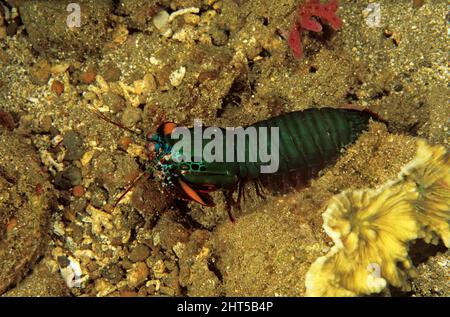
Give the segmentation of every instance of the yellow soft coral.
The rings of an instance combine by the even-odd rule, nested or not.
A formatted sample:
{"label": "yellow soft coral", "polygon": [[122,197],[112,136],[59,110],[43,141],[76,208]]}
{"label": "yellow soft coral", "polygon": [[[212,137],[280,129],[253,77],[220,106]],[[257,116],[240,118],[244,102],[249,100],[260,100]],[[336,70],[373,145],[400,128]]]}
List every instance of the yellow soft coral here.
{"label": "yellow soft coral", "polygon": [[432,146],[423,141],[419,141],[419,144],[416,158],[410,163],[405,168],[401,174],[402,178],[408,181],[410,180],[416,183],[418,193],[419,197],[416,203],[417,216],[419,221],[423,226],[423,235],[426,242],[438,243],[437,236],[442,239],[446,247],[450,247],[450,155],[444,146]]}
{"label": "yellow soft coral", "polygon": [[313,263],[306,277],[307,296],[355,296],[361,294],[379,293],[386,285],[386,281],[397,287],[406,287],[406,277],[414,272],[408,256],[408,242],[418,237],[419,225],[414,215],[414,207],[412,203],[418,196],[414,183],[410,182],[404,184],[389,186],[377,190],[355,191],[347,191],[333,197],[323,216],[324,220],[324,228],[335,244],[330,252]]}
{"label": "yellow soft coral", "polygon": [[354,296],[381,292],[389,283],[395,287],[408,288],[407,278],[416,274],[408,255],[408,244],[415,239],[424,238],[426,242],[437,243],[440,237],[446,246],[450,247],[450,162],[449,153],[445,147],[428,145],[425,141],[419,141],[416,157],[401,172],[399,178],[386,184],[378,190],[347,191],[333,197],[323,215],[325,232],[332,238],[334,245],[328,254],[316,260],[312,265],[306,276],[306,294],[310,296]]}

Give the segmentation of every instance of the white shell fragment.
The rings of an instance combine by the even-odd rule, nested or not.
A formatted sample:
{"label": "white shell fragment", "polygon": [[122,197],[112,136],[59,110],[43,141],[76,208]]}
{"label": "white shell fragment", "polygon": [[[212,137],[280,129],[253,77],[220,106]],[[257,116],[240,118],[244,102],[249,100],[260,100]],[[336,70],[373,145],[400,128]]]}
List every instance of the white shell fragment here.
{"label": "white shell fragment", "polygon": [[154,25],[158,30],[163,32],[168,26],[169,14],[167,11],[163,10],[162,10],[156,14],[153,18],[153,20],[152,20]]}
{"label": "white shell fragment", "polygon": [[187,8],[181,9],[170,14],[168,21],[169,23],[173,21],[173,20],[179,16],[190,13],[199,13],[200,9],[195,7],[189,7],[191,8]]}
{"label": "white shell fragment", "polygon": [[70,257],[69,258],[69,264],[67,267],[63,268],[60,267],[60,271],[62,276],[65,281],[67,286],[70,288],[78,287],[76,288],[82,287],[83,282],[87,281],[88,276],[82,277],[82,271],[79,263],[75,260]]}
{"label": "white shell fragment", "polygon": [[172,29],[170,28],[169,21],[169,16],[170,16],[168,12],[164,10],[162,10],[155,15],[152,20],[154,25],[160,32],[164,37],[170,37],[173,33]]}
{"label": "white shell fragment", "polygon": [[170,74],[169,79],[172,86],[177,87],[181,84],[184,77],[186,73],[186,68],[183,66],[181,67]]}
{"label": "white shell fragment", "polygon": [[191,8],[186,8],[175,11],[170,14],[164,10],[159,11],[152,19],[154,25],[164,37],[170,38],[173,34],[173,31],[170,26],[170,23],[179,16],[186,14],[190,14],[199,13],[201,9],[193,7],[189,7]]}

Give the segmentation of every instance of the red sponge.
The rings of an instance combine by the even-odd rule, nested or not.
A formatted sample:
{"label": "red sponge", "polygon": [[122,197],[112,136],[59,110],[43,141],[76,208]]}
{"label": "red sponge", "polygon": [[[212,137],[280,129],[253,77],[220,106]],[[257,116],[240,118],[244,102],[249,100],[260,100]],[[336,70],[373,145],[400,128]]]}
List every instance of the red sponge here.
{"label": "red sponge", "polygon": [[301,36],[303,29],[314,32],[322,32],[322,26],[316,18],[319,18],[322,23],[326,23],[331,26],[335,31],[342,27],[342,21],[336,14],[339,5],[337,0],[331,0],[325,4],[320,3],[320,0],[308,0],[305,4],[298,7],[297,16],[292,26],[289,36],[288,42],[295,58],[300,59],[303,55]]}

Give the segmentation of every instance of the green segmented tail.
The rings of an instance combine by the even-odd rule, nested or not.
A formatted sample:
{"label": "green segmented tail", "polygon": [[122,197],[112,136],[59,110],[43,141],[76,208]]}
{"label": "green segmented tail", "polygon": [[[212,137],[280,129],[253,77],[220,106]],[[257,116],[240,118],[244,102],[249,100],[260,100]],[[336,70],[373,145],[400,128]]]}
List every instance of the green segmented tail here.
{"label": "green segmented tail", "polygon": [[[372,118],[377,119],[375,115],[367,111],[363,111],[347,109],[321,108],[323,109],[308,109],[304,111],[293,112],[256,123],[254,126],[259,127],[279,127],[280,139],[280,147],[279,151],[280,159],[280,167],[277,174],[280,175],[284,174],[293,179],[301,186],[305,185],[307,181],[316,175],[318,171],[336,160],[346,146],[354,142],[364,130],[367,130],[369,121]],[[268,175],[269,183],[275,180]],[[250,165],[249,168],[255,168]]]}

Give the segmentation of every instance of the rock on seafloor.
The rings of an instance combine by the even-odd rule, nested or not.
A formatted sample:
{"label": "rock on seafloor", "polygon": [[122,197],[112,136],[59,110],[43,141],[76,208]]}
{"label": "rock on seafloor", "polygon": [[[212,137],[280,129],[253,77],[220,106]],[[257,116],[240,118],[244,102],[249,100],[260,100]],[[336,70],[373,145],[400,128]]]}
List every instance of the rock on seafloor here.
{"label": "rock on seafloor", "polygon": [[39,165],[39,160],[34,151],[33,147],[27,143],[27,139],[8,132],[0,131],[0,178],[0,294],[12,287],[26,275],[37,259],[41,256],[48,241],[48,232],[50,216],[49,201],[52,194],[52,187],[47,180],[47,175],[43,173]]}
{"label": "rock on seafloor", "polygon": [[67,11],[68,1],[55,0],[51,1],[27,1],[20,7],[22,19],[27,32],[34,49],[43,55],[48,55],[61,58],[74,57],[81,57],[87,54],[97,53],[101,48],[106,39],[109,16],[113,7],[113,0],[101,0],[97,1],[89,0],[83,0],[75,2],[80,6],[80,26],[68,27],[67,22],[69,12]]}

